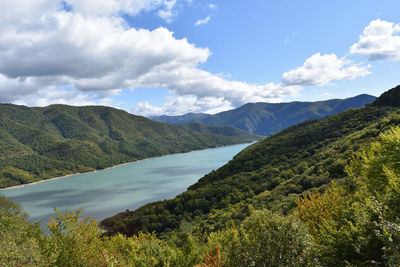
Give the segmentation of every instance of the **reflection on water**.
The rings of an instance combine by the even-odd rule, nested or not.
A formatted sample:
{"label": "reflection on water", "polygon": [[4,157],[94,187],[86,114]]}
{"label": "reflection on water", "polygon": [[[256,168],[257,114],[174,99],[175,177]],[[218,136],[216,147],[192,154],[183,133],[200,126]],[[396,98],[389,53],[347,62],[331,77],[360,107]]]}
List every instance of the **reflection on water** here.
{"label": "reflection on water", "polygon": [[32,221],[41,220],[44,224],[49,217],[54,215],[53,206],[57,207],[60,211],[85,207],[83,215],[96,217],[100,220],[127,209],[133,210],[147,203],[173,197],[186,190],[188,186],[196,182],[200,178],[211,171],[216,169],[228,162],[232,157],[249,144],[238,145],[159,157],[127,164],[105,170],[69,176],[64,178],[51,180],[41,183],[0,191],[0,193],[13,200],[22,204],[24,208],[31,216]]}

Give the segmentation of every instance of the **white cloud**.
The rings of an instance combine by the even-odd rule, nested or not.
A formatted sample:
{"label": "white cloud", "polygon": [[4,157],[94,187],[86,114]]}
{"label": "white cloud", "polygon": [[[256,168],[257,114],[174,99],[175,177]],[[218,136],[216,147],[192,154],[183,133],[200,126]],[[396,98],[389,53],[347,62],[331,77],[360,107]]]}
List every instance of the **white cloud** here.
{"label": "white cloud", "polygon": [[[25,78],[11,79],[1,74],[0,75],[0,103],[12,103],[31,106],[45,106],[56,103],[74,105],[92,105],[96,103],[96,97],[89,93],[83,93],[77,90],[72,86],[56,86],[47,84],[45,81],[41,81],[35,78]],[[37,87],[41,84],[40,88]]]}
{"label": "white cloud", "polygon": [[160,115],[164,114],[173,115],[181,115],[190,112],[203,112],[213,114],[227,110],[232,109],[233,107],[230,102],[222,98],[212,97],[207,97],[199,99],[194,96],[180,96],[176,97],[169,97],[168,101],[160,107],[156,107],[151,105],[147,102],[140,102],[136,107],[132,109],[132,113],[145,116]]}
{"label": "white cloud", "polygon": [[378,19],[378,20],[371,21],[369,25],[365,28],[363,32],[359,37],[358,43],[352,45],[350,49],[350,54],[358,54],[366,56],[370,60],[382,60],[386,59],[393,60],[400,60],[400,24],[396,24]]}
{"label": "white cloud", "polygon": [[368,70],[370,66],[366,66],[354,63],[354,62],[344,57],[339,58],[334,54],[321,55],[320,53],[316,53],[305,61],[303,65],[282,75],[282,82],[284,85],[317,86],[327,85],[336,80],[351,80],[356,78],[365,76],[371,74]]}
{"label": "white cloud", "polygon": [[152,72],[148,72],[135,81],[143,87],[162,87],[167,88],[176,95],[181,96],[193,95],[200,99],[211,96],[219,98],[221,97],[228,101],[234,106],[238,106],[248,102],[273,101],[288,95],[292,95],[296,93],[301,89],[297,86],[283,86],[279,84],[270,83],[263,85],[245,83],[245,82],[227,80],[217,75],[212,74],[206,71],[193,67],[187,67],[172,69],[174,70],[155,67]]}
{"label": "white cloud", "polygon": [[298,33],[294,31],[294,32],[291,33],[290,36],[287,36],[283,43],[285,44],[283,45],[287,45],[292,42],[292,41],[296,36],[297,38]]}
{"label": "white cloud", "polygon": [[205,17],[207,18],[201,19],[196,21],[195,26],[204,25],[204,24],[208,24],[210,20],[210,16]]}
{"label": "white cloud", "polygon": [[170,23],[175,15],[175,14],[173,11],[173,9],[176,3],[176,0],[171,0],[169,1],[164,1],[163,6],[164,4],[164,9],[159,10],[158,15],[167,22]]}
{"label": "white cloud", "polygon": [[208,6],[209,8],[214,10],[218,9],[218,6],[215,4],[210,3]]}
{"label": "white cloud", "polygon": [[48,82],[54,85],[59,84],[73,84],[81,91],[93,91],[110,90],[131,87],[134,80],[146,73],[151,72],[154,67],[170,69],[186,66],[194,66],[206,60],[210,53],[208,49],[198,48],[191,44],[185,39],[178,40],[173,37],[173,33],[164,28],[159,28],[152,31],[142,29],[126,28],[120,18],[112,17],[86,17],[79,14],[64,12],[57,12],[50,15],[43,16],[41,22],[36,23],[35,27],[27,29],[17,21],[6,30],[0,30],[0,47],[4,47],[0,52],[0,73],[11,78],[46,78]]}
{"label": "white cloud", "polygon": [[71,6],[74,12],[83,14],[88,15],[116,15],[120,13],[124,14],[135,15],[139,14],[141,12],[146,12],[154,10],[158,10],[158,13],[160,17],[167,21],[171,21],[173,15],[172,11],[176,3],[176,0],[65,0],[66,3]]}
{"label": "white cloud", "polygon": [[166,114],[164,111],[162,107],[155,107],[148,103],[149,102],[143,101],[145,102],[140,102],[133,108],[131,112],[136,115],[149,116],[157,115],[161,115]]}

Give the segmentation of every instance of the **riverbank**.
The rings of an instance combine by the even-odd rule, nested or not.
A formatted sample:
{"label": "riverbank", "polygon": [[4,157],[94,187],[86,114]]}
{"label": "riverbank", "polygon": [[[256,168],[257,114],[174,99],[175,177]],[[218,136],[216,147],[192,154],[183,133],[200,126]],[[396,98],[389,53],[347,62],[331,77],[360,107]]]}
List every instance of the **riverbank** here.
{"label": "riverbank", "polygon": [[1,191],[12,189],[21,188],[28,186],[37,184],[45,182],[59,179],[68,178],[68,177],[81,174],[92,173],[99,171],[102,171],[118,167],[128,164],[149,159],[150,158],[144,158],[146,159],[142,159],[134,161],[124,163],[116,165],[102,169],[92,170],[94,171],[82,172],[78,172],[62,176],[56,177],[51,178],[38,181],[30,183],[23,184],[19,185],[12,186],[10,187],[0,188],[0,192]]}
{"label": "riverbank", "polygon": [[151,202],[172,198],[181,193],[205,175],[229,162],[234,156],[250,144],[244,144],[194,151],[187,153],[177,153],[159,157],[155,157],[113,167],[99,171],[68,176],[68,179],[60,179],[66,177],[60,177],[48,183],[42,182],[33,186],[25,186],[14,189],[9,188],[0,192],[4,196],[22,205],[24,209],[30,216],[31,221],[41,220],[44,224],[54,214],[53,207],[57,207],[61,212],[85,207],[81,216],[90,216],[101,220],[127,210],[134,210]]}
{"label": "riverbank", "polygon": [[146,160],[154,158],[157,158],[169,155],[182,154],[188,153],[196,151],[200,151],[210,149],[214,149],[223,147],[227,147],[239,145],[244,144],[252,144],[258,141],[252,141],[254,142],[246,143],[236,144],[224,146],[220,146],[201,149],[188,151],[186,152],[180,152],[168,154],[152,157],[127,162],[111,166],[103,169],[99,169],[91,171],[85,172],[78,172],[69,174],[62,176],[55,177],[37,181],[29,183],[11,186],[9,187],[0,188],[0,192],[5,190],[21,188],[32,185],[54,180],[59,179],[67,178],[74,175],[90,173],[107,170],[113,168],[119,167],[124,165]]}

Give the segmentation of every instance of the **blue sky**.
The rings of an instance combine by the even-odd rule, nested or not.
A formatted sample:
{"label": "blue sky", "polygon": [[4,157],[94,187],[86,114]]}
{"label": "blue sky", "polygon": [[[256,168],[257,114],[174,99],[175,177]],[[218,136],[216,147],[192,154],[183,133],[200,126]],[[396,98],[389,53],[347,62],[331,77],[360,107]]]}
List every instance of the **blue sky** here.
{"label": "blue sky", "polygon": [[[275,1],[258,0],[250,1],[235,0],[225,1],[151,0],[98,0],[78,1],[30,0],[23,12],[14,1],[5,0],[0,3],[2,29],[0,34],[0,101],[33,106],[40,106],[57,103],[77,105],[99,104],[113,106],[140,115],[179,114],[190,112],[206,112],[213,113],[237,107],[248,102],[313,101],[332,98],[344,98],[363,93],[378,95],[400,83],[399,71],[400,67],[400,1],[379,0],[325,1],[310,0],[302,1],[289,0]],[[25,17],[22,22],[15,19]]]}

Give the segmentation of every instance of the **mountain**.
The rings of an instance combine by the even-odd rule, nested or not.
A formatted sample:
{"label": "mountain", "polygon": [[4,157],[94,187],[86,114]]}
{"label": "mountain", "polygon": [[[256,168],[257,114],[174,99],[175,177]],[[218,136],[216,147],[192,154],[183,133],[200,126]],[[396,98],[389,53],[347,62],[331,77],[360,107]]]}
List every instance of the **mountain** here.
{"label": "mountain", "polygon": [[124,111],[108,107],[98,106],[77,107],[62,105],[54,105],[42,108],[36,108],[7,104],[0,104],[0,187],[4,187],[22,184],[78,172],[83,172],[106,168],[119,164],[155,156],[247,142],[259,139],[259,137],[231,127],[192,126],[175,126],[152,121],[146,118],[130,114]]}
{"label": "mountain", "polygon": [[226,136],[234,138],[242,138],[246,140],[259,140],[263,138],[263,136],[259,135],[252,134],[243,130],[230,126],[211,126],[199,123],[184,123],[180,124],[175,124],[175,126],[189,131],[193,131],[208,135],[212,134]]}
{"label": "mountain", "polygon": [[189,114],[181,116],[171,116],[151,117],[155,120],[161,120],[166,123],[197,122],[213,126],[232,126],[256,134],[267,136],[293,125],[311,119],[317,119],[333,115],[351,108],[359,108],[374,101],[376,97],[365,94],[345,99],[334,99],[325,101],[311,102],[268,103],[248,103],[238,108],[213,115],[193,116],[197,114]]}
{"label": "mountain", "polygon": [[[209,114],[201,113],[187,113],[187,114],[175,116],[169,116],[165,115],[159,116],[150,116],[149,119],[156,121],[165,123],[169,124],[173,124],[191,122],[196,122],[200,120],[208,117],[212,115]],[[218,125],[221,126],[223,125]]]}
{"label": "mountain", "polygon": [[[367,144],[375,140],[380,133],[400,124],[400,85],[385,93],[371,104],[361,108],[347,110],[335,115],[321,119],[309,120],[276,133],[244,149],[228,163],[219,169],[208,174],[202,178],[185,192],[172,199],[148,204],[134,211],[123,212],[102,221],[101,225],[107,230],[109,235],[120,233],[132,236],[140,231],[157,232],[161,237],[190,224],[201,232],[215,231],[222,228],[233,221],[238,225],[245,218],[251,214],[253,208],[265,208],[285,214],[296,207],[295,200],[306,191],[323,191],[333,179],[339,182],[346,176],[344,169],[354,153]],[[305,103],[290,103],[285,106],[297,110]],[[348,102],[338,101],[342,103],[333,106],[338,110],[348,106]],[[362,98],[369,96],[358,96]]]}

